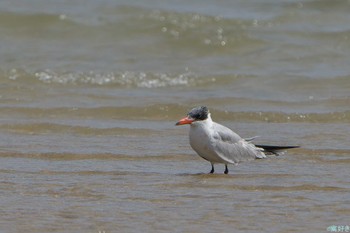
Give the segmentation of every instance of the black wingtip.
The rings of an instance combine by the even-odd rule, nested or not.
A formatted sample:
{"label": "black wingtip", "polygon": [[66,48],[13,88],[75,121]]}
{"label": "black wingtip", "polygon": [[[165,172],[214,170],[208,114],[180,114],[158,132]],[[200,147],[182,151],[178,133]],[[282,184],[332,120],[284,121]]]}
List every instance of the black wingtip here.
{"label": "black wingtip", "polygon": [[300,148],[300,146],[279,146],[263,145],[259,145],[257,144],[254,146],[269,150],[282,150],[287,149]]}
{"label": "black wingtip", "polygon": [[264,151],[269,152],[275,154],[277,154],[278,151],[290,149],[300,148],[300,146],[279,146],[263,145],[254,145],[257,147],[264,149]]}

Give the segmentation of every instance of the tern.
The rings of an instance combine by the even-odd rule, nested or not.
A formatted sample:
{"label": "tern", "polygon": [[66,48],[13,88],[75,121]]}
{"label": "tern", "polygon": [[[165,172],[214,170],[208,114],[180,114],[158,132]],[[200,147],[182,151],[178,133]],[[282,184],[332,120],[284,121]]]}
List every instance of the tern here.
{"label": "tern", "polygon": [[266,158],[266,154],[273,154],[278,155],[278,151],[294,148],[298,148],[300,146],[280,146],[256,145],[251,142],[255,138],[244,139],[230,129],[222,125],[215,122],[211,119],[211,115],[207,107],[203,106],[192,108],[192,110],[186,116],[176,123],[177,126],[180,125],[190,124],[189,139],[190,144],[194,151],[201,157],[211,163],[211,169],[210,173],[214,173],[214,164],[225,164],[225,169],[224,173],[228,174],[229,171],[227,165],[230,164],[236,164],[243,161],[246,161]]}

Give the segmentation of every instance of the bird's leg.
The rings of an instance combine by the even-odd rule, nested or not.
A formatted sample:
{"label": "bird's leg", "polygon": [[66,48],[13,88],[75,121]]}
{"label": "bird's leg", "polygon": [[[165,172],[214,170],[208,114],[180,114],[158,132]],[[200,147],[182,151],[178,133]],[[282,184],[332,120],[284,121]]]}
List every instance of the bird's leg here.
{"label": "bird's leg", "polygon": [[226,163],[225,165],[225,169],[224,174],[228,174],[229,172],[227,165]]}
{"label": "bird's leg", "polygon": [[212,162],[211,164],[212,168],[210,172],[210,174],[214,173],[214,166]]}

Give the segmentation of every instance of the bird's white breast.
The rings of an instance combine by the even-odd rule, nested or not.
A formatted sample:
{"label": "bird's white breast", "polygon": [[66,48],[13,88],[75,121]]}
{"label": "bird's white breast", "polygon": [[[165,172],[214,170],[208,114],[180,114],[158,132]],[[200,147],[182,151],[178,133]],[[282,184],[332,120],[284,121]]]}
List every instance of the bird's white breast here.
{"label": "bird's white breast", "polygon": [[189,138],[191,147],[196,151],[198,155],[207,160],[213,163],[226,163],[228,162],[224,160],[215,152],[214,148],[214,145],[215,141],[213,135],[211,135],[215,132],[211,129],[212,127],[212,122],[209,118],[208,120],[192,123],[191,128],[190,126]]}

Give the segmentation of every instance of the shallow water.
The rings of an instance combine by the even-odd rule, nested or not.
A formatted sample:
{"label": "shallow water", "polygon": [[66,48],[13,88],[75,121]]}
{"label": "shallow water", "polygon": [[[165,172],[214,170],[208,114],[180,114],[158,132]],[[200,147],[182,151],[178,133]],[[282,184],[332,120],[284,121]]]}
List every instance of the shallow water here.
{"label": "shallow water", "polygon": [[[349,3],[345,1],[228,1],[160,2],[152,0],[131,3],[127,1],[30,1],[0,1],[0,31],[2,36],[0,50],[0,194],[0,231],[5,232],[277,232],[326,232],[329,226],[348,226],[350,213],[349,155],[350,89]],[[188,143],[188,127],[174,127],[175,122],[195,105],[208,105],[214,120],[231,128],[244,137],[260,136],[255,141],[260,144],[297,145],[302,147],[277,157],[231,166],[229,175],[223,175],[224,166],[216,165],[216,174],[208,174],[211,165],[194,154]]]}

